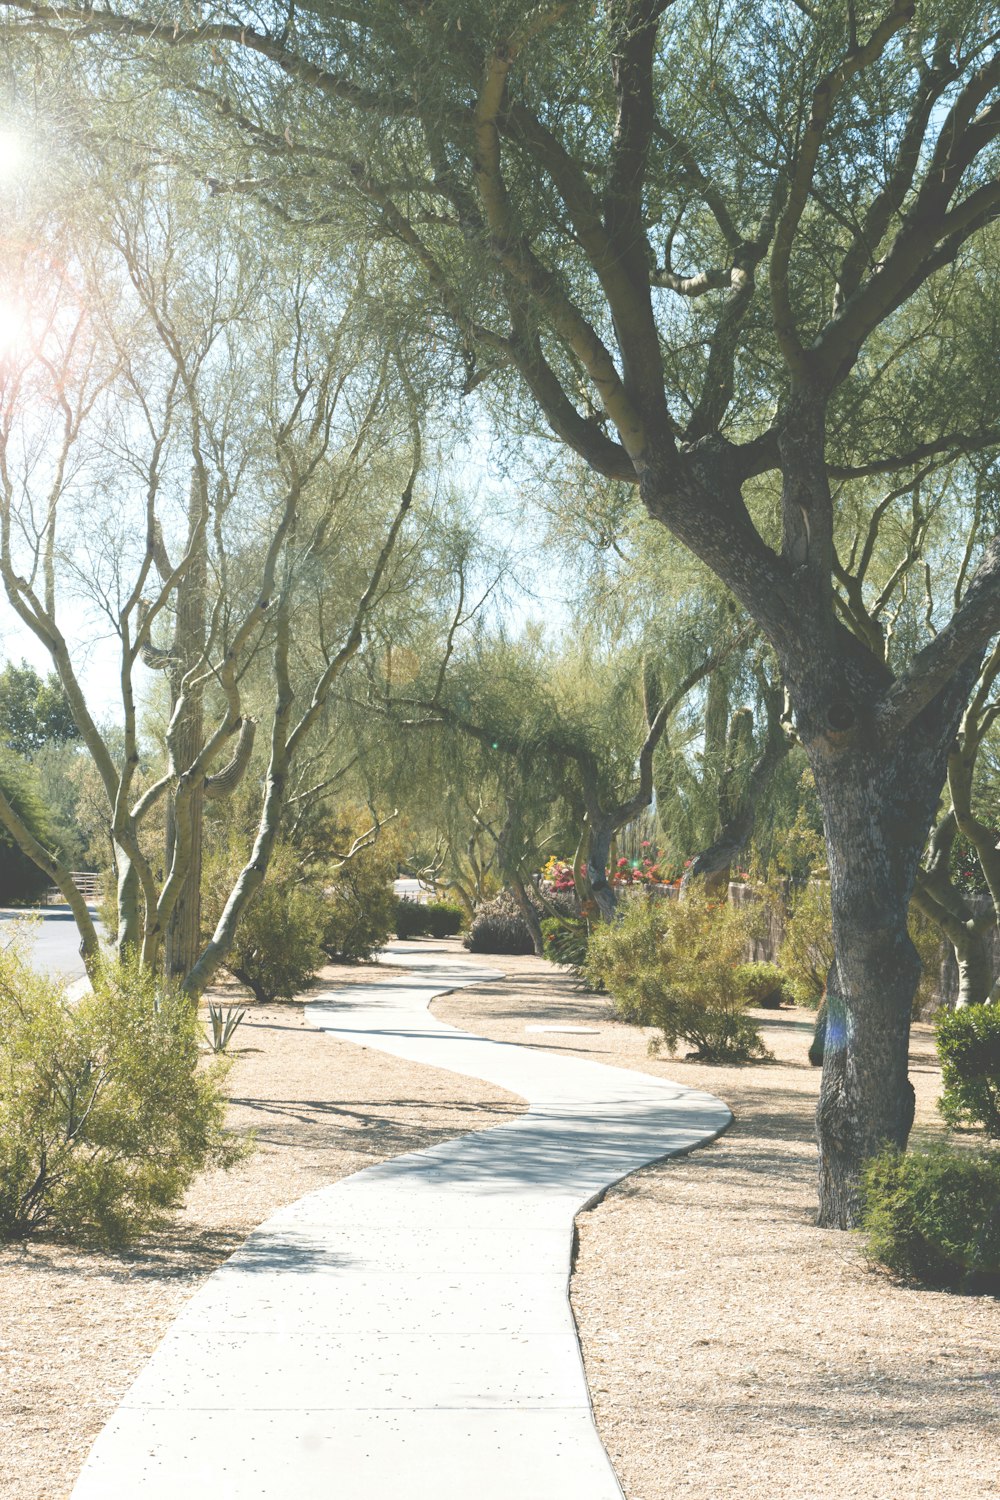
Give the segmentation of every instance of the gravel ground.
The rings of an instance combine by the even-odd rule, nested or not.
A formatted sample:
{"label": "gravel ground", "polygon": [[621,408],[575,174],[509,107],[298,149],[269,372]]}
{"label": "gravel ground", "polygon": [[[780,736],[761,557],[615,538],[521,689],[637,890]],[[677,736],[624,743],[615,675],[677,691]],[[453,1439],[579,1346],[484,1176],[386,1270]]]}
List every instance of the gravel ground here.
{"label": "gravel ground", "polygon": [[[210,1172],[197,1179],[171,1227],[124,1255],[84,1252],[49,1242],[0,1248],[0,1497],[4,1500],[65,1500],[95,1437],[187,1298],[249,1231],[281,1205],[376,1162],[472,1130],[498,1124],[523,1108],[523,1102],[489,1085],[438,1070],[416,1066],[324,1035],[305,1023],[302,1005],[251,1006],[230,1050],[235,1061],[227,1083],[232,1099],[230,1123],[238,1131],[256,1131],[257,1149],[230,1173]],[[378,981],[389,967],[334,967],[323,976],[328,984]],[[224,999],[245,1002],[233,986]]]}
{"label": "gravel ground", "polygon": [[[721,1095],[733,1107],[738,1122],[720,1141],[690,1157],[635,1173],[580,1219],[580,1247],[572,1291],[598,1423],[629,1500],[800,1500],[847,1495],[865,1500],[992,1500],[1000,1495],[1000,1301],[909,1290],[867,1269],[856,1237],[814,1229],[814,1151],[810,1134],[819,1075],[805,1062],[812,1017],[805,1012],[758,1013],[776,1063],[722,1069],[647,1056],[645,1033],[611,1020],[605,1001],[576,990],[566,975],[537,959],[490,960],[511,976],[434,1002],[435,1014],[482,1034],[668,1076]],[[381,1159],[508,1118],[522,1102],[474,1080],[409,1064],[323,1036],[306,1025],[301,1005],[252,1008],[239,1034],[230,1081],[233,1127],[257,1130],[258,1150],[231,1173],[199,1178],[171,1227],[126,1256],[81,1252],[50,1243],[0,1250],[0,1497],[4,1500],[64,1500],[92,1440],[184,1301],[251,1228],[282,1204]],[[939,1082],[928,1027],[916,1027],[912,1046],[918,1134],[939,1130],[934,1108]],[[386,970],[335,968],[324,982],[373,982]],[[538,1024],[596,1026],[594,1036],[528,1033]]]}
{"label": "gravel ground", "polygon": [[[435,1001],[439,1017],[482,1034],[650,1072],[721,1095],[737,1115],[732,1129],[709,1148],[633,1174],[578,1220],[581,1244],[571,1288],[597,1422],[629,1500],[803,1500],[849,1496],[856,1500],[984,1500],[1000,1496],[1000,1302],[901,1287],[865,1265],[860,1237],[814,1228],[815,1158],[812,1130],[819,1075],[805,1060],[814,1017],[804,1011],[756,1012],[776,1062],[732,1069],[648,1056],[648,1032],[612,1021],[605,1000],[576,990],[566,976],[538,959],[504,959],[509,979]],[[941,1132],[935,1107],[940,1081],[929,1026],[915,1026],[910,1063],[917,1096],[916,1137]],[[595,1026],[597,1035],[526,1034],[528,1024]]]}

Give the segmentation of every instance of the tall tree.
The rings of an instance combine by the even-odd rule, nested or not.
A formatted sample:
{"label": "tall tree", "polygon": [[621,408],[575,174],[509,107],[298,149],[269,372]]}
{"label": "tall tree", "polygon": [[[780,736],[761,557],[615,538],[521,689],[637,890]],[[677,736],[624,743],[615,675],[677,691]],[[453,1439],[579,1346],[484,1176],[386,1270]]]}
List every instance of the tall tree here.
{"label": "tall tree", "polygon": [[70,38],[133,58],[205,108],[205,140],[178,151],[219,192],[253,192],[288,220],[322,225],[347,214],[383,250],[384,308],[413,343],[432,334],[428,368],[466,391],[520,388],[559,439],[599,472],[637,486],[646,510],[720,575],[777,656],[824,809],[834,914],[836,1045],[827,1049],[818,1115],[820,1222],[855,1223],[861,1162],[886,1141],[905,1143],[913,1114],[906,1066],[910,1005],[920,966],[906,929],[906,909],[961,712],[1000,617],[1000,537],[983,536],[960,604],[931,641],[895,667],[845,626],[836,607],[835,483],[998,444],[995,328],[998,320],[1000,40],[993,6],[939,0],[720,7],[714,0],[557,0],[537,6],[456,0],[419,6],[395,0],[364,10],[336,2],[210,12],[191,24],[125,0],[117,12],[7,0],[12,36]]}

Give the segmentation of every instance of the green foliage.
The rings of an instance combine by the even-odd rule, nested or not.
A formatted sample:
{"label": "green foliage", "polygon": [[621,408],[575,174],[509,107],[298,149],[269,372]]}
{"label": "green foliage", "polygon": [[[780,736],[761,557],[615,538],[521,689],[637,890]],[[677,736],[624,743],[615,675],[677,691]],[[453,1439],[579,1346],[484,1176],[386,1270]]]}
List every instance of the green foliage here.
{"label": "green foliage", "polygon": [[640,1025],[657,1027],[668,1050],[674,1053],[682,1040],[694,1047],[690,1057],[711,1062],[740,1062],[770,1057],[753,1020],[744,1013],[745,993],[737,978],[752,922],[752,911],[713,901],[696,889],[682,900],[634,898],[623,901],[620,920],[592,930],[585,969],[590,982],[604,984],[623,1019]]}
{"label": "green foliage", "polygon": [[[327,918],[327,904],[318,882],[304,875],[294,850],[289,845],[278,844],[273,851],[267,877],[250,901],[237,926],[231,951],[226,960],[226,968],[263,1003],[292,998],[306,986],[324,961],[323,939]],[[214,926],[245,859],[242,849],[234,842],[207,859],[204,872],[205,916],[208,926]]]}
{"label": "green foliage", "polygon": [[211,1030],[211,1044],[213,1052],[218,1053],[225,1052],[237,1029],[244,1019],[247,1013],[245,1008],[231,1007],[225,1008],[211,1002],[208,1007]]}
{"label": "green foliage", "polygon": [[[31,834],[46,848],[53,843],[51,823],[35,769],[7,752],[0,750],[0,790]],[[23,853],[11,834],[0,825],[0,904],[22,904],[36,899],[51,882],[27,854]]]}
{"label": "green foliage", "polygon": [[136,962],[103,964],[92,993],[70,1008],[59,986],[31,971],[11,952],[0,955],[0,1239],[19,1238],[44,1229],[82,1241],[125,1244],[155,1225],[177,1202],[197,1172],[208,1164],[228,1165],[239,1153],[223,1136],[225,1098],[220,1088],[225,1066],[199,1067],[200,1025],[191,999],[163,988]]}
{"label": "green foliage", "polygon": [[939,1144],[930,1148],[906,1153],[890,1147],[867,1163],[863,1176],[864,1211],[861,1225],[867,1232],[870,1259],[896,1273],[929,1285],[967,1291],[1000,1292],[1000,1151],[983,1151],[974,1153]]}
{"label": "green foliage", "polygon": [[470,951],[499,954],[530,954],[534,952],[534,945],[528,928],[511,892],[505,890],[477,909],[464,943]]}
{"label": "green foliage", "polygon": [[452,903],[440,902],[427,903],[425,910],[429,925],[430,936],[440,939],[459,935],[465,923],[465,914],[461,907]]}
{"label": "green foliage", "polygon": [[[326,914],[321,943],[328,952],[346,959],[368,959],[383,945],[394,929],[396,900],[393,889],[399,854],[398,840],[383,830],[372,844],[361,848],[348,859],[338,864],[329,872],[326,890]],[[337,842],[346,848],[358,836],[359,818],[346,817],[337,834]]]}
{"label": "green foliage", "polygon": [[570,966],[576,969],[582,969],[586,962],[590,929],[590,924],[584,919],[567,919],[548,917],[541,922],[543,938],[543,956],[551,962]]}
{"label": "green foliage", "polygon": [[57,676],[52,672],[44,679],[23,659],[19,666],[9,661],[0,673],[0,741],[10,750],[26,758],[45,745],[60,744],[80,738],[68,701]]}
{"label": "green foliage", "polygon": [[790,994],[795,1003],[802,1006],[815,1007],[819,1005],[825,992],[827,975],[833,956],[832,920],[829,882],[811,879],[792,893],[777,961],[786,978]]}
{"label": "green foliage", "polygon": [[455,936],[461,931],[466,919],[464,911],[457,905],[440,901],[421,903],[408,898],[401,898],[396,901],[395,931],[399,940],[429,936],[439,939]]}
{"label": "green foliage", "polygon": [[429,935],[430,929],[429,920],[426,915],[426,908],[424,904],[403,896],[395,901],[395,930],[397,938],[401,940],[407,940]]}
{"label": "green foliage", "polygon": [[744,997],[744,1003],[751,1007],[777,1009],[788,997],[787,977],[778,965],[767,962],[754,962],[736,966],[734,973],[734,982]]}
{"label": "green foliage", "polygon": [[954,1126],[981,1126],[991,1138],[1000,1138],[1000,1006],[993,1004],[976,1004],[939,1016],[935,1028],[937,1050],[942,1066],[943,1091],[939,1107],[946,1120]]}

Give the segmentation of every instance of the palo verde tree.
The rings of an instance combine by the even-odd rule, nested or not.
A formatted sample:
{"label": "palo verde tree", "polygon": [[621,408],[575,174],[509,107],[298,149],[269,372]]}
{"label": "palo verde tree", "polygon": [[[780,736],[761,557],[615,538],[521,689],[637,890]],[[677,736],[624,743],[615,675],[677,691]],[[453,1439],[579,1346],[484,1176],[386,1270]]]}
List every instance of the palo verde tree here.
{"label": "palo verde tree", "polygon": [[[291,767],[321,713],[331,686],[360,647],[412,499],[421,448],[408,385],[383,369],[359,374],[348,331],[352,298],[303,261],[274,263],[240,254],[250,222],[223,214],[208,242],[198,240],[205,221],[152,175],[128,199],[103,182],[85,233],[63,232],[56,247],[26,212],[1,268],[25,313],[23,332],[3,363],[0,433],[0,576],[9,605],[48,650],[81,740],[101,780],[117,878],[117,945],[155,970],[163,961],[191,993],[200,992],[228,952],[240,916],[264,879],[279,832]],[[231,795],[250,763],[257,717],[265,718],[268,747],[253,839],[208,942],[201,943],[199,917],[201,817],[205,799]],[[103,619],[117,641],[122,725],[113,739],[97,721],[78,671],[79,619]],[[0,790],[0,822],[71,902],[89,967],[99,948],[92,919],[64,864]],[[151,668],[166,675],[170,694],[162,763],[142,786],[138,705]],[[265,713],[251,714],[243,696],[248,672],[262,656],[269,662]],[[167,803],[166,846],[157,860],[140,835],[155,809]],[[295,670],[295,633],[308,630],[309,674]]]}
{"label": "palo verde tree", "polygon": [[1000,50],[995,10],[981,0],[837,0],[749,6],[694,0],[557,0],[535,5],[494,0],[387,1],[368,7],[323,3],[211,7],[194,22],[127,0],[115,11],[6,0],[10,35],[57,48],[70,41],[156,75],[201,108],[205,131],[181,153],[203,179],[266,199],[284,219],[318,226],[347,218],[382,251],[384,312],[414,344],[432,330],[437,371],[486,400],[496,390],[498,417],[532,411],[594,470],[636,486],[646,509],[721,577],[775,652],[823,806],[830,867],[835,949],[836,1045],[827,1049],[818,1115],[820,1223],[856,1223],[860,1164],[885,1142],[905,1143],[913,1114],[906,1072],[910,1003],[920,966],[906,930],[906,910],[956,728],[986,645],[1000,624],[1000,537],[981,536],[960,604],[933,639],[893,667],[846,626],[836,608],[835,483],[997,444],[998,402],[993,345],[998,293]]}

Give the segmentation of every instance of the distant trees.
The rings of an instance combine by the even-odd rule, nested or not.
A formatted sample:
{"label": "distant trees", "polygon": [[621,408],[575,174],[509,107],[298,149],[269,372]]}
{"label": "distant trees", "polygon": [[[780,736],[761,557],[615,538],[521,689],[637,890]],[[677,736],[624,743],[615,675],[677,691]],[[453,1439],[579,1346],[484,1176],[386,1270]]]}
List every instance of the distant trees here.
{"label": "distant trees", "polygon": [[29,757],[36,751],[50,745],[60,745],[80,738],[69,703],[56,674],[51,672],[44,679],[24,660],[18,665],[9,661],[0,672],[0,742],[17,755]]}

